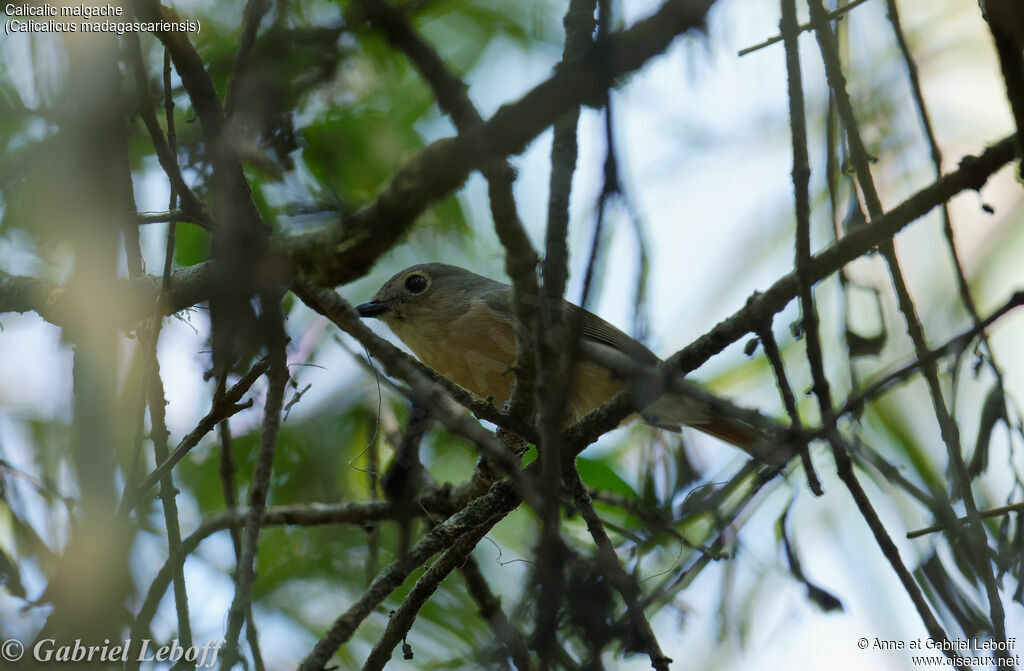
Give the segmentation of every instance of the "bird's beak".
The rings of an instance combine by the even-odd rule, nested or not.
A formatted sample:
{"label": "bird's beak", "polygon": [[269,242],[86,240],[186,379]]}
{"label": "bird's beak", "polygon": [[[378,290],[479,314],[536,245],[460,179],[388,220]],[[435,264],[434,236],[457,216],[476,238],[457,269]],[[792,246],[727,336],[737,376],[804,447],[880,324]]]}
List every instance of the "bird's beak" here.
{"label": "bird's beak", "polygon": [[376,300],[372,300],[356,306],[356,311],[360,317],[364,318],[377,317],[387,311],[389,306],[386,302],[381,302]]}

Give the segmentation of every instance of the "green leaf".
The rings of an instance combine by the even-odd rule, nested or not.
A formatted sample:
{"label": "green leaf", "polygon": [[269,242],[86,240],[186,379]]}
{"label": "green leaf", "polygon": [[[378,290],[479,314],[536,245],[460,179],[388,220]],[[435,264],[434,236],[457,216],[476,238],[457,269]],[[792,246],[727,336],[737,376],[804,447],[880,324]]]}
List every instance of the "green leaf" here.
{"label": "green leaf", "polygon": [[196,226],[183,224],[176,226],[174,258],[176,263],[180,266],[190,266],[204,261],[207,257],[209,252],[210,236],[208,232]]}
{"label": "green leaf", "polygon": [[590,488],[608,491],[632,498],[636,498],[638,494],[611,466],[603,461],[594,460],[579,456],[576,461],[577,468],[585,484]]}

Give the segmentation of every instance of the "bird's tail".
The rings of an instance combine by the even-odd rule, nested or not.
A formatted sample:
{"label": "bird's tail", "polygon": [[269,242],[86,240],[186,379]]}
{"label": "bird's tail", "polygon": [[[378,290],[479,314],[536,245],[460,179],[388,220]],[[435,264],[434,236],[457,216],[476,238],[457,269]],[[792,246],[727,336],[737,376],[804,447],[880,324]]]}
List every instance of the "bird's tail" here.
{"label": "bird's tail", "polygon": [[773,466],[780,466],[786,463],[793,452],[785,426],[756,412],[742,408],[727,400],[719,398],[694,384],[687,384],[681,389],[661,396],[642,413],[644,420],[651,425],[668,430],[679,431],[682,426],[688,426],[738,447],[760,461]]}

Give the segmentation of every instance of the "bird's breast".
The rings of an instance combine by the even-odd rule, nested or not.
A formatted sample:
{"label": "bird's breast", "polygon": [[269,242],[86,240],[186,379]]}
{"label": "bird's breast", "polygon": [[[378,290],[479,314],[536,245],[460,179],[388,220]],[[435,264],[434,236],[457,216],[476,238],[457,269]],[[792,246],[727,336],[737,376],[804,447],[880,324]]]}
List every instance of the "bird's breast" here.
{"label": "bird's breast", "polygon": [[474,303],[467,311],[450,320],[441,320],[424,327],[420,320],[398,319],[388,324],[395,333],[416,355],[425,364],[459,385],[483,398],[490,398],[499,406],[509,398],[514,377],[511,368],[516,356],[514,332],[510,320],[499,315],[482,303]]}
{"label": "bird's breast", "polygon": [[[477,302],[464,312],[450,320],[424,319],[411,316],[396,316],[387,321],[389,326],[423,363],[460,386],[485,399],[490,398],[497,407],[508,400],[514,380],[512,368],[516,355],[516,346],[511,317],[499,314],[482,302]],[[623,388],[622,382],[611,375],[607,369],[593,361],[578,361],[568,400],[567,420],[574,421],[598,407]]]}

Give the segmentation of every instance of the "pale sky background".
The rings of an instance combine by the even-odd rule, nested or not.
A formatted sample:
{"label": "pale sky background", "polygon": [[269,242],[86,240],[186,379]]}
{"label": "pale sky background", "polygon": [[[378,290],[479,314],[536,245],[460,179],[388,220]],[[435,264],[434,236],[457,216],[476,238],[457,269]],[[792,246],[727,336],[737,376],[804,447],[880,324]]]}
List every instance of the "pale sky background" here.
{"label": "pale sky background", "polygon": [[[735,52],[777,33],[779,3],[720,1],[710,14],[709,39],[684,37],[616,94],[617,144],[624,185],[646,229],[651,251],[649,346],[666,357],[739,309],[754,290],[765,288],[792,267],[792,223],[781,235],[775,222],[793,207],[782,45],[738,59]],[[788,522],[809,578],[843,600],[844,613],[823,614],[806,600],[803,587],[788,575],[777,547],[775,521],[790,499],[786,488],[770,491],[742,530],[738,561],[710,566],[681,596],[689,614],[684,623],[666,612],[654,619],[659,641],[677,669],[830,669],[838,671],[912,669],[906,653],[859,651],[858,637],[910,640],[927,634],[843,486],[835,480],[831,459],[820,446],[813,454],[828,495],[816,500],[801,484]],[[948,168],[1013,130],[993,51],[976,5],[948,0],[900,2],[905,30],[932,35],[939,48],[959,39],[947,52],[929,53],[921,74]],[[33,315],[3,315],[0,336],[0,451],[13,464],[31,464],[29,437],[18,431],[13,415],[70,418],[70,354],[57,331]],[[208,406],[209,392],[203,381],[206,317],[200,310],[183,321],[167,319],[159,352],[169,401],[168,422],[173,438],[189,431]],[[500,277],[503,255],[490,229],[484,181],[475,173],[462,194],[479,237],[473,257],[445,248],[414,234],[367,277],[340,290],[350,301],[364,301],[398,266],[439,259]],[[485,116],[547,77],[561,49],[509,52],[511,45],[496,43],[469,76],[471,95]],[[953,202],[953,216],[968,272],[977,271],[988,240],[1012,223],[998,217],[1022,196],[1009,168],[1002,170],[978,196],[964,193]],[[579,166],[574,189],[570,299],[578,299],[604,156],[603,121],[589,110],[581,121]],[[201,545],[202,560],[187,563],[196,642],[221,636],[231,593],[227,572],[233,562],[228,536],[220,534]],[[934,215],[897,238],[905,272],[923,315],[956,296]],[[872,0],[850,15],[850,40],[859,64],[885,64],[877,78],[908,90],[880,0]],[[628,330],[632,320],[632,280],[637,248],[627,222],[617,221],[598,313]],[[743,645],[717,645],[718,604],[727,569],[740,584],[754,579],[746,563],[771,569],[760,578],[758,614]],[[545,221],[550,138],[547,132],[516,159],[519,213],[539,246]],[[743,340],[696,373],[739,402],[775,413],[780,406],[771,379],[729,376],[744,361]],[[373,384],[341,350],[319,361],[329,370],[303,369],[303,379],[314,386],[295,412],[321,404],[346,385],[369,389]],[[817,105],[825,95],[816,41],[806,32],[800,39],[811,132],[812,180],[822,180],[823,144]],[[923,139],[911,165],[882,161],[875,170],[887,208],[933,179]],[[314,640],[257,610],[268,668],[288,668],[307,652]],[[1012,288],[1024,286],[1024,271],[1012,249],[986,269],[986,281],[975,297],[983,314],[1002,302]],[[897,507],[910,504],[876,489],[863,480],[911,570],[931,541],[907,541]],[[738,453],[713,440],[698,438],[695,457],[709,475],[728,476],[741,461]],[[1001,363],[1010,371],[1022,370],[1017,338],[1023,319],[1016,315],[1001,322],[991,334]],[[522,564],[497,565],[483,545],[476,555],[490,579],[514,592],[526,570]],[[140,210],[163,210],[167,186],[158,172],[136,183]],[[826,338],[839,338],[835,278],[817,290]],[[161,544],[140,542],[132,564],[143,584],[163,559]],[[0,267],[11,272],[31,272],[17,241],[0,235]],[[143,229],[148,267],[159,268],[164,232],[161,225]],[[925,325],[933,343],[945,340],[968,322],[947,320]],[[309,314],[296,314],[287,325],[298,350],[306,327],[324,328]],[[864,280],[888,287],[883,266],[862,260],[854,268]],[[1007,600],[1007,631],[1024,638],[1024,608]],[[907,94],[894,123],[921,138]],[[629,22],[653,12],[657,2],[619,3]],[[428,141],[451,133],[448,122],[425,120],[420,129]],[[827,220],[817,217],[812,244],[818,250],[832,237]],[[608,668],[647,669],[647,658],[609,660]],[[154,630],[173,628],[173,608],[166,598]],[[192,532],[200,517],[187,504],[181,510],[183,532]],[[792,303],[775,321],[779,337],[798,314]],[[1024,399],[1024,375],[1009,374],[1010,394]],[[996,472],[986,483],[998,501],[1007,485]],[[796,380],[804,373],[801,346],[792,358]],[[1006,458],[1005,439],[996,439],[993,463]],[[241,428],[259,420],[251,411],[233,419]],[[902,334],[897,313],[886,314],[891,333]],[[996,208],[995,218],[980,213],[980,199]],[[0,595],[0,613],[13,614],[11,600]],[[29,575],[26,584],[34,597],[41,577]],[[27,635],[38,627],[37,615],[23,621]],[[0,53],[11,54],[11,38],[0,38]],[[396,655],[389,668],[414,670]],[[926,405],[916,422],[935,421]],[[334,617],[344,606],[340,599],[323,617]],[[9,533],[0,519],[0,539]]]}

